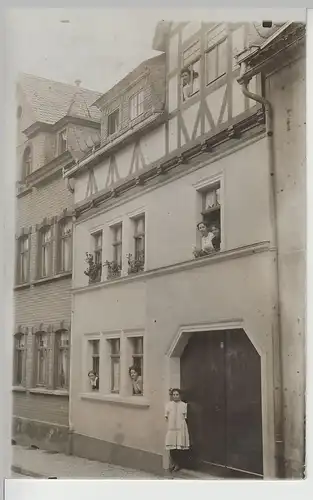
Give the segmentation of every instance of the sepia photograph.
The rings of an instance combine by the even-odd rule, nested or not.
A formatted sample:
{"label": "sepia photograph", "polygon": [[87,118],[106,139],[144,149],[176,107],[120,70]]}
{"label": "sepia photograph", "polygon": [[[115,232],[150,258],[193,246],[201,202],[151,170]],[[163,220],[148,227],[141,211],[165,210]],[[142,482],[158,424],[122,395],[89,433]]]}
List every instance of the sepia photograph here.
{"label": "sepia photograph", "polygon": [[14,256],[14,312],[12,338],[12,478],[194,480],[303,480],[306,474],[306,23],[287,19],[241,19],[193,19],[180,21],[159,17],[146,9],[46,9],[12,9],[7,18],[8,44],[12,74],[15,173]]}

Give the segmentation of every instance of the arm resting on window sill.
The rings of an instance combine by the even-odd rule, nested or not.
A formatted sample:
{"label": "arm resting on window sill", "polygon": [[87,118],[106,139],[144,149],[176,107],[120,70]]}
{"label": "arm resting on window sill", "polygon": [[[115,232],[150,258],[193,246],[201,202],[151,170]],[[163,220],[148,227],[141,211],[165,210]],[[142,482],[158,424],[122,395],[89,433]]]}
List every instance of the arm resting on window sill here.
{"label": "arm resting on window sill", "polygon": [[142,397],[131,396],[127,397],[123,397],[118,395],[108,394],[101,394],[92,392],[94,393],[84,393],[80,394],[80,398],[87,400],[116,404],[127,406],[131,406],[143,408],[148,408],[150,405],[150,401],[142,396]]}

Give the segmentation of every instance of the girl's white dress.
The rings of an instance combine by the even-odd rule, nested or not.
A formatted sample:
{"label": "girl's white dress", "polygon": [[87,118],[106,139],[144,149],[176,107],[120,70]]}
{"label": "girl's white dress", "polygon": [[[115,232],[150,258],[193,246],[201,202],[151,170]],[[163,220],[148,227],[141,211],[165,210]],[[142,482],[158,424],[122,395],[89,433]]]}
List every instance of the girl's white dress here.
{"label": "girl's white dress", "polygon": [[166,406],[165,416],[166,416],[168,424],[168,428],[165,441],[166,450],[181,449],[189,449],[190,445],[189,434],[187,425],[186,421],[187,413],[187,404],[181,401],[176,402],[170,401]]}

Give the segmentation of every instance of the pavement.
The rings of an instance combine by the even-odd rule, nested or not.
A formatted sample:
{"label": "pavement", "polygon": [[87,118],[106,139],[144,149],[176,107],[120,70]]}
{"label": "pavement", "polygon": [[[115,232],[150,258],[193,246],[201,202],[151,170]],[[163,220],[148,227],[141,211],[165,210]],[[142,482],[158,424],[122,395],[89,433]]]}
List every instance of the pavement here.
{"label": "pavement", "polygon": [[16,445],[12,447],[13,457],[12,474],[11,478],[44,478],[55,477],[59,479],[130,479],[164,479],[164,477],[159,477],[148,473],[111,464],[93,461],[73,456],[69,456],[59,453],[52,453],[42,450],[32,449]]}

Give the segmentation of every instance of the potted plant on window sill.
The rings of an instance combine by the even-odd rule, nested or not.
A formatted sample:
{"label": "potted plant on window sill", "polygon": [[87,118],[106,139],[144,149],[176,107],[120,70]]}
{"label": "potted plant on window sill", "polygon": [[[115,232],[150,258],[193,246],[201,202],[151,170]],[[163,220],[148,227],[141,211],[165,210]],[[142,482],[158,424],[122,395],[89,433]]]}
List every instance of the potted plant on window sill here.
{"label": "potted plant on window sill", "polygon": [[144,271],[144,251],[138,253],[136,257],[133,260],[132,255],[133,254],[127,254],[128,264],[128,274],[132,274]]}
{"label": "potted plant on window sill", "polygon": [[104,266],[106,266],[108,270],[107,273],[107,277],[108,279],[112,279],[120,277],[121,273],[121,265],[117,263],[119,262],[113,261],[109,262],[111,261],[106,260],[104,264]]}
{"label": "potted plant on window sill", "polygon": [[89,282],[92,283],[99,281],[100,281],[101,275],[102,264],[100,263],[95,263],[94,260],[94,256],[86,251],[86,257],[85,261],[88,265],[88,267],[84,272],[85,275],[89,277]]}

